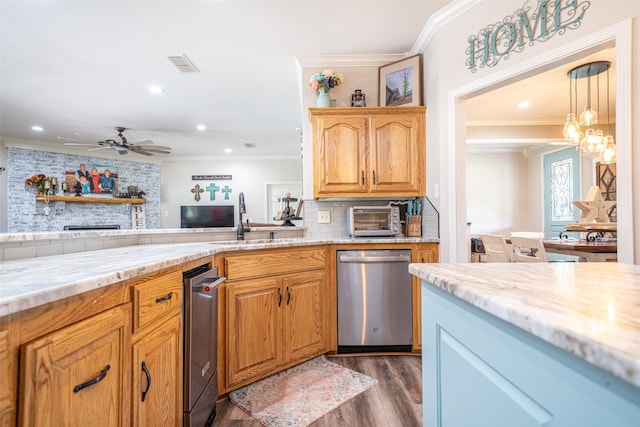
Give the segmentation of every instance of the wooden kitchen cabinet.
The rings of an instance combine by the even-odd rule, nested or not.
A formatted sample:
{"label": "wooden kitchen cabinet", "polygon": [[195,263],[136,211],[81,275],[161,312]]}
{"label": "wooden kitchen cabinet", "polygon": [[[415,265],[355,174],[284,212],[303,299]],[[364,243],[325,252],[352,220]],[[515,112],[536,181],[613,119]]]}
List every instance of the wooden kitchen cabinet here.
{"label": "wooden kitchen cabinet", "polygon": [[9,331],[5,329],[2,329],[2,322],[0,319],[0,427],[3,427],[12,425],[15,414],[12,404],[13,400],[13,391],[10,385],[10,379],[12,378],[11,363],[9,348],[10,348],[9,337]]}
{"label": "wooden kitchen cabinet", "polygon": [[225,257],[225,274],[228,280],[224,283],[226,334],[224,358],[226,362],[226,378],[223,385],[227,391],[284,369],[296,363],[324,353],[328,348],[328,284],[325,271],[324,248],[299,249],[295,251],[283,250],[266,251],[260,254]]}
{"label": "wooden kitchen cabinet", "polygon": [[[413,299],[412,303],[413,319],[413,351],[421,351],[422,337],[421,288],[421,280],[415,276],[412,276],[412,289]],[[412,253],[412,263],[436,263],[439,259],[439,246],[435,243],[417,245],[416,249]]]}
{"label": "wooden kitchen cabinet", "polygon": [[126,304],[111,309],[46,335],[24,345],[21,351],[21,362],[22,366],[19,425],[24,426],[56,425],[117,426],[130,424],[129,400],[122,397],[128,394],[130,379],[130,305]]}
{"label": "wooden kitchen cabinet", "polygon": [[182,382],[183,369],[182,326],[182,312],[183,294],[182,275],[179,270],[138,282],[132,288],[133,316],[132,360],[132,388],[133,424],[139,426],[182,426],[183,397]]}
{"label": "wooden kitchen cabinet", "polygon": [[424,196],[426,192],[426,154],[425,107],[378,107],[374,108],[310,108],[310,115],[313,128],[314,184],[314,197],[405,197]]}
{"label": "wooden kitchen cabinet", "polygon": [[132,389],[133,425],[150,427],[159,426],[182,426],[182,336],[182,316],[180,312],[157,323],[158,327],[138,338],[133,344],[133,385]]}

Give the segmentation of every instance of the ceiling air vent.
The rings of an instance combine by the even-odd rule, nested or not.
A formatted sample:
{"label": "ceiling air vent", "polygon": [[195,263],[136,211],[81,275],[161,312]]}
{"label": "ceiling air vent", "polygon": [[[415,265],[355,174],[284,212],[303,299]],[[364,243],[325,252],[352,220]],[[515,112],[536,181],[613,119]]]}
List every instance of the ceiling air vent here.
{"label": "ceiling air vent", "polygon": [[182,56],[169,56],[168,58],[182,73],[200,72],[199,70],[184,53]]}
{"label": "ceiling air vent", "polygon": [[254,143],[246,143],[244,144],[246,148],[256,148],[256,144]]}

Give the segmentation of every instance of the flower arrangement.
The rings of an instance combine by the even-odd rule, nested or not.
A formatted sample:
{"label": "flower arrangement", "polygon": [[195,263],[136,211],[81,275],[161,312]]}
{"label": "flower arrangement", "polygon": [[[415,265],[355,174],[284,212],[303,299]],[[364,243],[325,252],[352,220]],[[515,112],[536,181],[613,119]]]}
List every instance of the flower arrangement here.
{"label": "flower arrangement", "polygon": [[343,83],[343,75],[339,73],[336,73],[332,70],[325,70],[320,73],[314,74],[311,78],[309,84],[310,89],[314,92],[317,92],[322,86],[328,90],[333,88]]}
{"label": "flower arrangement", "polygon": [[[47,177],[43,174],[36,174],[25,180],[25,184],[29,186],[36,186],[38,193],[44,193],[45,188],[50,187],[51,183],[51,178]],[[49,186],[46,185],[48,182]]]}

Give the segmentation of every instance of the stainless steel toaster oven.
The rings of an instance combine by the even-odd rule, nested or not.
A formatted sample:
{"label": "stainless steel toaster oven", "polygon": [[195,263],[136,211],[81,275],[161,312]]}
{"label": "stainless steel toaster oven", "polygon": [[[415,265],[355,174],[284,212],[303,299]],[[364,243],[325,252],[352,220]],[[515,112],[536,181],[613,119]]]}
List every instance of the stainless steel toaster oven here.
{"label": "stainless steel toaster oven", "polygon": [[395,206],[355,206],[348,208],[347,217],[348,235],[355,237],[380,236],[399,236],[401,228],[399,207]]}

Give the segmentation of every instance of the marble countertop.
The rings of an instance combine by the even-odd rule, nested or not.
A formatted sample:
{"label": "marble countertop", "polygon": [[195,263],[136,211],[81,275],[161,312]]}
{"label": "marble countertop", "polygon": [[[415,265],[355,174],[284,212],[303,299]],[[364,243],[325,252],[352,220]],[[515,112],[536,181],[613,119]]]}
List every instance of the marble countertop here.
{"label": "marble countertop", "polygon": [[217,253],[235,251],[327,244],[414,243],[437,242],[433,239],[411,238],[366,238],[319,240],[313,240],[302,238],[277,238],[272,240],[264,239],[237,241],[217,241],[209,243],[181,243],[142,245],[17,260],[0,262],[0,317],[109,285],[156,271],[211,256]]}
{"label": "marble countertop", "polygon": [[443,290],[576,356],[640,388],[640,265],[616,263],[473,263],[469,264],[411,264],[409,268],[411,273]]}

